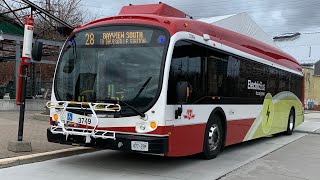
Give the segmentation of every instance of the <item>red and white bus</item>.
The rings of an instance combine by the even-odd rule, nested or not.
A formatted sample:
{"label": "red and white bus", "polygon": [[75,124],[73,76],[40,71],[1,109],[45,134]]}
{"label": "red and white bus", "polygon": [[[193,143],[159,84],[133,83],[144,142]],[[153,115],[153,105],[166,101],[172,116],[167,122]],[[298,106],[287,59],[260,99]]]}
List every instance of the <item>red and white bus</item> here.
{"label": "red and white bus", "polygon": [[118,15],[97,20],[76,28],[67,40],[60,54],[55,73],[51,102],[46,105],[50,108],[50,127],[47,131],[48,141],[66,144],[76,143],[92,147],[174,156],[183,156],[201,153],[208,159],[214,158],[226,146],[282,132],[290,135],[294,128],[303,122],[303,77],[301,65],[289,55],[273,47],[251,38],[213,25],[187,18],[185,13],[161,3],[148,5],[132,5],[123,7]]}

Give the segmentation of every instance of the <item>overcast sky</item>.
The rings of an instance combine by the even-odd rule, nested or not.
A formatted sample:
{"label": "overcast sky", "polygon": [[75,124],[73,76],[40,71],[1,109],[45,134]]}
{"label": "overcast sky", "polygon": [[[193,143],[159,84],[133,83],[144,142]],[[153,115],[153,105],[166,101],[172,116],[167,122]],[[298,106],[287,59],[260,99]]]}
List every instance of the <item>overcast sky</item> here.
{"label": "overcast sky", "polygon": [[[197,19],[199,18],[217,16],[247,12],[253,19],[264,31],[270,35],[277,35],[290,32],[320,32],[320,0],[163,0],[161,1],[181,10]],[[83,6],[91,12],[98,13],[100,17],[112,16],[118,14],[122,6],[130,4],[140,4],[157,3],[160,1],[150,0],[82,0]]]}

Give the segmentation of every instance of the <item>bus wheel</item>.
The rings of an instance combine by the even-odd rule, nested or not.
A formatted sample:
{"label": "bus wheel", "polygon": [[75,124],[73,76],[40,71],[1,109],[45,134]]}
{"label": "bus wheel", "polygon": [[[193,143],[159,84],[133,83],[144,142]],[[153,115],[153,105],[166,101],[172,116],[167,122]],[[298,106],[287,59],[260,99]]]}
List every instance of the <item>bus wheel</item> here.
{"label": "bus wheel", "polygon": [[204,138],[203,151],[203,158],[208,159],[212,159],[216,157],[220,151],[222,147],[224,137],[224,133],[222,125],[221,120],[218,115],[214,115],[212,119],[209,120],[206,126],[205,134]]}
{"label": "bus wheel", "polygon": [[291,135],[293,132],[295,120],[295,113],[293,109],[291,109],[290,112],[288,120],[287,130],[285,132],[286,135]]}

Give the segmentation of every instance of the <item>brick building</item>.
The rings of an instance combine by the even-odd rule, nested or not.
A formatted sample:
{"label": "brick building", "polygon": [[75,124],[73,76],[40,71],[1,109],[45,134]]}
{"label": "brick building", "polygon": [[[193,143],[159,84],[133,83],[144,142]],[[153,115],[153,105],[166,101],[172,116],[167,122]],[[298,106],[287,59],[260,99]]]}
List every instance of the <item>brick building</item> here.
{"label": "brick building", "polygon": [[[16,79],[16,72],[18,68],[17,60],[21,59],[22,45],[24,43],[17,39],[23,40],[24,28],[18,23],[13,19],[7,16],[0,15],[0,35],[12,38],[4,38],[0,40],[0,100],[6,95],[6,98],[15,99]],[[52,80],[54,72],[56,62],[58,55],[59,47],[57,46],[44,45],[44,49],[43,56],[44,61],[37,63],[32,63],[28,76],[27,93],[27,98],[41,97],[44,93],[48,93],[51,89]],[[60,40],[58,44],[62,44]]]}
{"label": "brick building", "polygon": [[[3,98],[4,94],[9,92],[11,97],[14,97],[15,89],[15,47],[12,41],[4,39],[0,41],[0,98]],[[9,16],[0,15],[0,34],[2,35],[5,33],[14,35],[23,36],[24,31],[22,26],[17,23],[16,21],[11,18],[7,17]]]}

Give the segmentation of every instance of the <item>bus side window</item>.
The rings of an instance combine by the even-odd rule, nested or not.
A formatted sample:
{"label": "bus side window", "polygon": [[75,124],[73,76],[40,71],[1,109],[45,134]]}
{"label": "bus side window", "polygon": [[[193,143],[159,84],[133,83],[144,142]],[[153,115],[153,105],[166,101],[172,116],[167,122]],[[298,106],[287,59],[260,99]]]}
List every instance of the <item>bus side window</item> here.
{"label": "bus side window", "polygon": [[[270,83],[268,79],[268,68],[264,65],[255,61],[242,58],[241,61],[240,73],[239,90],[240,98],[242,103],[249,103],[258,104],[263,102],[264,97],[267,92],[268,86]],[[266,86],[265,90],[256,90],[248,89],[248,82],[249,80],[253,82],[260,82]],[[257,94],[257,92],[261,92],[261,95]]]}
{"label": "bus side window", "polygon": [[291,74],[290,77],[290,91],[296,95],[301,101],[302,99],[302,87],[301,89],[303,81],[303,80],[302,76],[301,76],[295,74]]}
{"label": "bus side window", "polygon": [[207,72],[208,76],[207,80],[208,88],[208,95],[215,96],[217,96],[219,91],[218,89],[219,89],[221,85],[219,85],[219,78],[221,82],[221,76],[217,74],[217,61],[215,61],[220,59],[215,57],[216,56],[210,56],[209,54],[207,63],[208,65]]}
{"label": "bus side window", "polygon": [[192,90],[189,97],[188,102],[189,104],[196,103],[200,99],[205,96],[205,59],[206,51],[205,47],[190,42],[184,41],[178,41],[175,46],[172,57],[172,60],[170,68],[168,87],[168,98],[167,100],[168,104],[177,104],[176,95],[176,84],[180,81],[187,81],[191,86]]}
{"label": "bus side window", "polygon": [[218,96],[221,98],[228,97],[223,101],[225,102],[239,96],[238,89],[239,84],[240,64],[240,60],[230,55],[224,53],[218,52],[214,50],[208,49],[207,71],[208,77],[207,76],[208,92],[208,96]]}
{"label": "bus side window", "polygon": [[279,89],[279,84],[280,82],[279,77],[280,79],[279,72],[280,70],[274,67],[269,67],[268,70],[268,74],[267,91],[269,94],[270,92],[272,96],[273,96],[279,93],[280,92]]}

